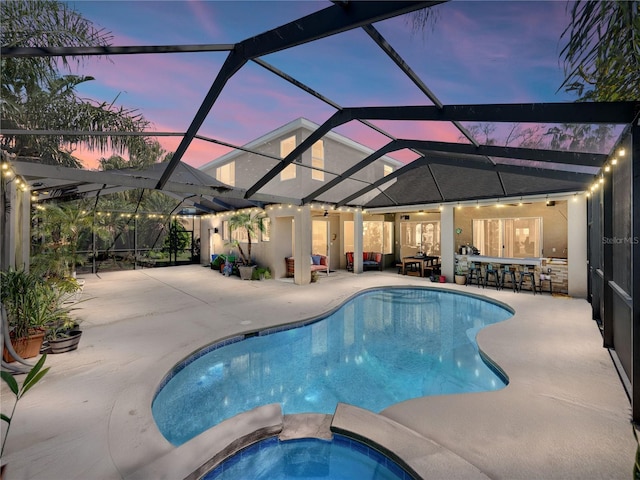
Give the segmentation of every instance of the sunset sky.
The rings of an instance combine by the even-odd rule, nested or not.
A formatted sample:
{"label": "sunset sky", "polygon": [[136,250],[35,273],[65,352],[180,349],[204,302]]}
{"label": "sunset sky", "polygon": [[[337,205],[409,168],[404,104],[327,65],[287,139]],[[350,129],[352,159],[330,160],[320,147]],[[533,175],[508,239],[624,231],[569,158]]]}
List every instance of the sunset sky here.
{"label": "sunset sky", "polygon": [[[543,102],[575,101],[574,97],[558,90],[564,77],[559,55],[562,45],[560,37],[569,20],[565,1],[453,1],[433,8],[436,14],[434,23],[421,32],[413,32],[406,15],[373,25],[444,104]],[[235,43],[331,5],[323,1],[80,1],[68,2],[94,24],[113,34],[113,45],[166,45]],[[228,53],[224,52],[115,56],[107,58],[88,58],[78,72],[96,78],[78,88],[83,97],[136,109],[150,121],[154,131],[185,132]],[[355,30],[264,57],[266,61],[343,106],[426,105],[432,104],[360,28]],[[250,61],[230,80],[201,128],[199,134],[240,146],[300,116],[321,125],[335,110]],[[376,122],[396,137],[456,142],[461,134],[449,124],[394,122]],[[197,167],[230,151],[226,148],[195,139],[182,160]],[[389,140],[354,121],[337,131],[375,150]],[[181,138],[159,138],[166,151],[174,151]],[[92,168],[100,154],[82,152],[87,167]],[[400,160],[414,158],[413,154],[400,152],[394,156]]]}

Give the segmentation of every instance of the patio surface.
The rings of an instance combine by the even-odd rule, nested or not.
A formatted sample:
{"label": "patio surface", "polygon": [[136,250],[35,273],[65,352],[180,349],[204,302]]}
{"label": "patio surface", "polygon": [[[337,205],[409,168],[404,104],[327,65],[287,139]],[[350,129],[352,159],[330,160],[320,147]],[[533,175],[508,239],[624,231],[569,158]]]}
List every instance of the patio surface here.
{"label": "patio surface", "polygon": [[[630,404],[585,300],[554,297],[445,284],[433,284],[427,279],[398,275],[392,270],[357,275],[339,271],[313,285],[299,286],[283,281],[244,282],[237,278],[227,278],[203,266],[185,266],[85,275],[84,301],[77,306],[84,332],[78,351],[48,357],[49,374],[19,403],[2,462],[8,464],[6,479],[86,480],[182,478],[199,467],[203,453],[212,458],[229,439],[248,434],[256,428],[277,429],[283,420],[276,404],[233,418],[176,449],[159,434],[149,409],[156,388],[171,367],[202,346],[231,335],[312,317],[335,307],[362,289],[387,285],[432,286],[481,294],[509,304],[516,312],[513,318],[480,331],[479,345],[508,375],[511,383],[501,391],[414,399],[395,405],[376,415],[341,406],[333,424],[342,429],[359,431],[381,443],[387,443],[430,478],[553,479],[631,479],[636,446],[630,422]],[[2,383],[2,412],[11,408],[7,387]]]}

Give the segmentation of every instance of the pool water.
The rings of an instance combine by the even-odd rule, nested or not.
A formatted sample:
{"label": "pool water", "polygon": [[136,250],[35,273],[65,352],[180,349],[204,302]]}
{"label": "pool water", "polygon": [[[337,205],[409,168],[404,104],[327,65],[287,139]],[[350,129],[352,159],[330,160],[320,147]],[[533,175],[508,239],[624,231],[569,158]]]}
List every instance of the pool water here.
{"label": "pool water", "polygon": [[479,330],[488,325],[512,317],[512,312],[503,306],[477,297],[449,291],[419,288],[387,288],[367,291],[351,299],[326,318],[297,328],[275,329],[222,346],[214,345],[184,362],[169,375],[153,400],[152,411],[160,431],[173,445],[179,445],[211,427],[237,414],[265,404],[280,403],[285,414],[304,413],[333,413],[339,401],[377,412],[401,401],[424,396],[497,390],[506,386],[506,380],[484,362],[479,353],[475,338]]}
{"label": "pool water", "polygon": [[361,443],[336,434],[332,441],[316,439],[303,439],[281,442],[275,437],[264,440],[245,449],[224,462],[205,476],[202,480],[235,480],[240,479],[263,480],[316,480],[320,479],[341,480],[409,480],[413,478],[393,461]]}

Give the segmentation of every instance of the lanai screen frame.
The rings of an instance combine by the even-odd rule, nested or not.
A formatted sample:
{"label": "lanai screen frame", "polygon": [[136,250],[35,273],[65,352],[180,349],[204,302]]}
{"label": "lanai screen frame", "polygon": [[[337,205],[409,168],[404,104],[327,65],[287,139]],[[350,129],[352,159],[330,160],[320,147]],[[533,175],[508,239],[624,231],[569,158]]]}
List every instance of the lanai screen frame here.
{"label": "lanai screen frame", "polygon": [[[183,195],[192,191],[231,211],[234,205],[225,202],[221,191],[229,198],[261,206],[282,200],[260,193],[260,189],[317,140],[333,128],[351,121],[358,121],[388,137],[390,142],[319,189],[289,202],[296,205],[310,204],[333,186],[350,178],[359,170],[384,154],[399,148],[410,148],[420,157],[394,173],[338,201],[335,205],[362,206],[355,200],[395,178],[399,181],[422,166],[427,166],[437,187],[437,179],[430,165],[443,164],[462,169],[493,171],[503,191],[503,196],[509,196],[500,174],[515,173],[541,180],[540,194],[544,192],[544,179],[562,178],[574,183],[576,190],[586,190],[596,178],[603,175],[603,168],[621,142],[629,142],[631,159],[631,199],[630,216],[632,240],[640,237],[640,128],[638,121],[640,102],[586,103],[552,103],[464,105],[444,105],[372,25],[377,21],[442,3],[438,1],[418,2],[397,1],[393,2],[340,2],[272,30],[234,44],[109,47],[40,47],[36,48],[2,47],[0,54],[10,57],[117,55],[226,51],[228,56],[194,117],[185,132],[143,132],[146,136],[179,135],[182,139],[173,157],[155,183],[150,183],[151,176],[146,178],[144,187],[160,190],[179,190]],[[227,83],[250,60],[335,108],[336,112],[293,151],[246,191],[224,189],[219,185],[171,185],[171,178],[193,139],[200,138],[214,142],[219,140],[198,136],[199,129]],[[262,56],[353,29],[362,28],[396,65],[433,102],[432,106],[343,107],[264,61]],[[609,154],[550,151],[480,145],[469,133],[461,122],[492,122],[611,124],[626,125],[626,130]],[[640,296],[640,247],[637,241],[631,245],[632,290],[624,300],[630,311],[632,342],[631,356],[632,416],[634,423],[640,421],[640,358],[640,314],[637,300]],[[397,139],[370,122],[382,120],[450,121],[469,143],[430,142],[418,139]],[[611,295],[620,293],[612,278],[613,253],[605,246],[600,268],[603,283],[605,346],[613,349],[613,318]],[[615,234],[610,223],[616,212],[610,189],[606,184],[599,197],[589,199],[590,211],[602,208],[602,233]],[[599,168],[598,172],[588,173],[541,166],[527,167],[508,159],[565,164],[569,166]],[[94,177],[99,183],[102,172],[69,172],[57,174],[86,185]],[[37,135],[64,134],[64,132],[3,130],[4,135]],[[467,197],[449,198],[438,189],[441,202],[464,201]],[[422,203],[417,190],[416,197],[407,204]],[[95,132],[72,132],[76,135],[95,135]],[[507,159],[502,163],[493,161],[494,156]],[[127,133],[103,132],[103,134],[120,135]],[[113,177],[114,188],[119,180]],[[553,194],[559,190],[546,190]],[[33,176],[42,175],[34,171]]]}

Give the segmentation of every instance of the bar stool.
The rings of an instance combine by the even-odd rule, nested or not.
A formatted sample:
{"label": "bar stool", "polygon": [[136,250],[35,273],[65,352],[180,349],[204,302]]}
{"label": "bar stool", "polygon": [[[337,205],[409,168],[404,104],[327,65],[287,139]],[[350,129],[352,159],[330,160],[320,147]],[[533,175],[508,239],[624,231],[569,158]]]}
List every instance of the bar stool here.
{"label": "bar stool", "polygon": [[[539,291],[541,294],[548,291],[548,293],[553,294],[552,279],[551,272],[551,268],[547,268],[546,272],[545,274],[541,273],[539,276]],[[549,286],[549,290],[543,290],[543,282],[548,282]]]}
{"label": "bar stool", "polygon": [[502,276],[502,282],[501,287],[504,288],[508,280],[510,282],[514,293],[518,291],[517,288],[517,282],[516,277],[515,268],[509,265],[505,265],[503,269]]}
{"label": "bar stool", "polygon": [[493,282],[497,291],[500,287],[500,272],[494,269],[493,264],[488,264],[486,269],[485,276],[485,281],[484,279],[485,286],[489,286],[489,282]]}
{"label": "bar stool", "polygon": [[467,281],[466,286],[472,283],[475,278],[478,287],[482,286],[484,289],[484,281],[482,277],[481,270],[481,266],[473,262],[469,263],[469,268],[467,276]]}
{"label": "bar stool", "polygon": [[530,279],[531,289],[532,290],[535,296],[536,292],[536,287],[534,271],[529,271],[529,266],[525,266],[520,274],[519,285],[519,290],[522,291],[522,287],[524,279]]}

